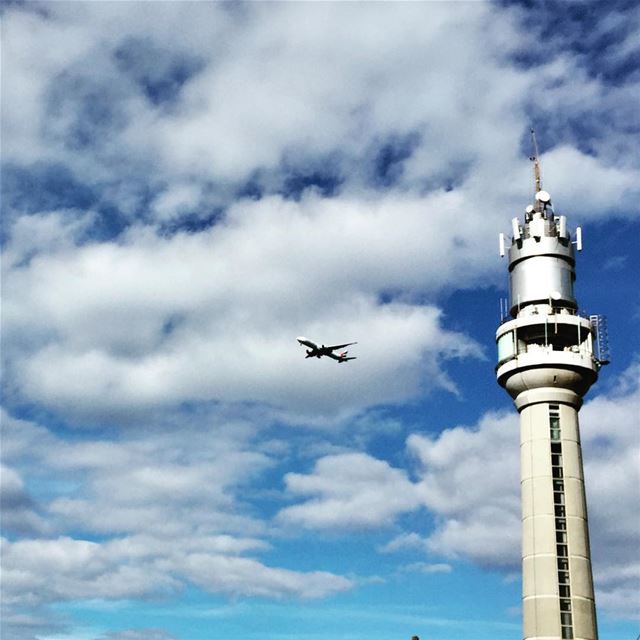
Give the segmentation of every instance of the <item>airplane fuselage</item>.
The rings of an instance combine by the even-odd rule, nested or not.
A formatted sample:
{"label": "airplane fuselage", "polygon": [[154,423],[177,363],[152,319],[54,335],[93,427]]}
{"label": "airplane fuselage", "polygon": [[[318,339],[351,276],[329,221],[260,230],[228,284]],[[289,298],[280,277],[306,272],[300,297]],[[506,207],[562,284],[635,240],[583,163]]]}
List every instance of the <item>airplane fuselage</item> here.
{"label": "airplane fuselage", "polygon": [[309,349],[306,350],[307,356],[305,357],[315,357],[320,358],[323,356],[327,355],[332,352],[322,345],[321,347]]}
{"label": "airplane fuselage", "polygon": [[310,358],[314,357],[319,359],[325,356],[329,357],[341,363],[350,360],[357,359],[354,357],[347,357],[347,351],[337,354],[333,352],[339,349],[357,343],[347,343],[339,345],[329,346],[323,345],[319,346],[306,338],[302,337],[298,337],[297,340],[300,345],[307,347],[306,352],[306,358]]}

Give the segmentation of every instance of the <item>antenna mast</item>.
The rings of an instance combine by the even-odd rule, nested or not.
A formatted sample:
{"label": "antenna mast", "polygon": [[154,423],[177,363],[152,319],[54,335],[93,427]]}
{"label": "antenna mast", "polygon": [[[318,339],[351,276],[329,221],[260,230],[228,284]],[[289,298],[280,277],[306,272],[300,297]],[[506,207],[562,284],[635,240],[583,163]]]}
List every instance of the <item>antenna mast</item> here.
{"label": "antenna mast", "polygon": [[541,179],[541,175],[537,142],[533,126],[530,130],[533,145],[534,155],[530,157],[530,160],[534,162],[535,193],[537,193],[541,190],[542,186]]}

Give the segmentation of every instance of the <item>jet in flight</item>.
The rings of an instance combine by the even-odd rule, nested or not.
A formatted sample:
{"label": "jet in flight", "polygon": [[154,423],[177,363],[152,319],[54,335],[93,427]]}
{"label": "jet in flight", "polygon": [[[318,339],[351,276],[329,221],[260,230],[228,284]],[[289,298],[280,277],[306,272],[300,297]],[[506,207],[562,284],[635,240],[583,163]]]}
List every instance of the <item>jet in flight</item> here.
{"label": "jet in flight", "polygon": [[331,346],[327,346],[323,345],[319,346],[304,337],[298,337],[297,340],[300,344],[308,348],[306,351],[306,358],[314,357],[319,358],[326,356],[338,361],[340,363],[355,359],[355,357],[347,357],[347,351],[336,354],[335,350],[350,346],[358,343],[355,342]]}

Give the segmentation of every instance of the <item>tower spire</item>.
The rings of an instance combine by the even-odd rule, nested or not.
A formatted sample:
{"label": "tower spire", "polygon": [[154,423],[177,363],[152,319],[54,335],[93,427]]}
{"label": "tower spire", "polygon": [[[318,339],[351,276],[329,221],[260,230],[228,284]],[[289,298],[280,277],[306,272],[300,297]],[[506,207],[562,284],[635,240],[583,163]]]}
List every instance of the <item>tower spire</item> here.
{"label": "tower spire", "polygon": [[534,195],[542,190],[541,174],[538,147],[534,128],[532,127],[530,128],[533,150],[533,154],[530,159],[534,164],[534,170],[535,190]]}

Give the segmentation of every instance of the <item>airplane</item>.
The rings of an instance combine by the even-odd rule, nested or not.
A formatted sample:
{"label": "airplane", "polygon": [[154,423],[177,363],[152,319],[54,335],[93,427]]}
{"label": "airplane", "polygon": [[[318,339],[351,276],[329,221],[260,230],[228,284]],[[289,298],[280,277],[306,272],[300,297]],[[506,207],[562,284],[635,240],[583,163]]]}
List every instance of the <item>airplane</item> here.
{"label": "airplane", "polygon": [[356,357],[347,357],[347,350],[338,354],[333,353],[334,351],[358,343],[355,342],[331,346],[327,346],[323,345],[319,346],[302,336],[297,338],[298,344],[309,347],[306,351],[306,358],[314,357],[319,358],[327,356],[341,363],[351,360],[356,359]]}

